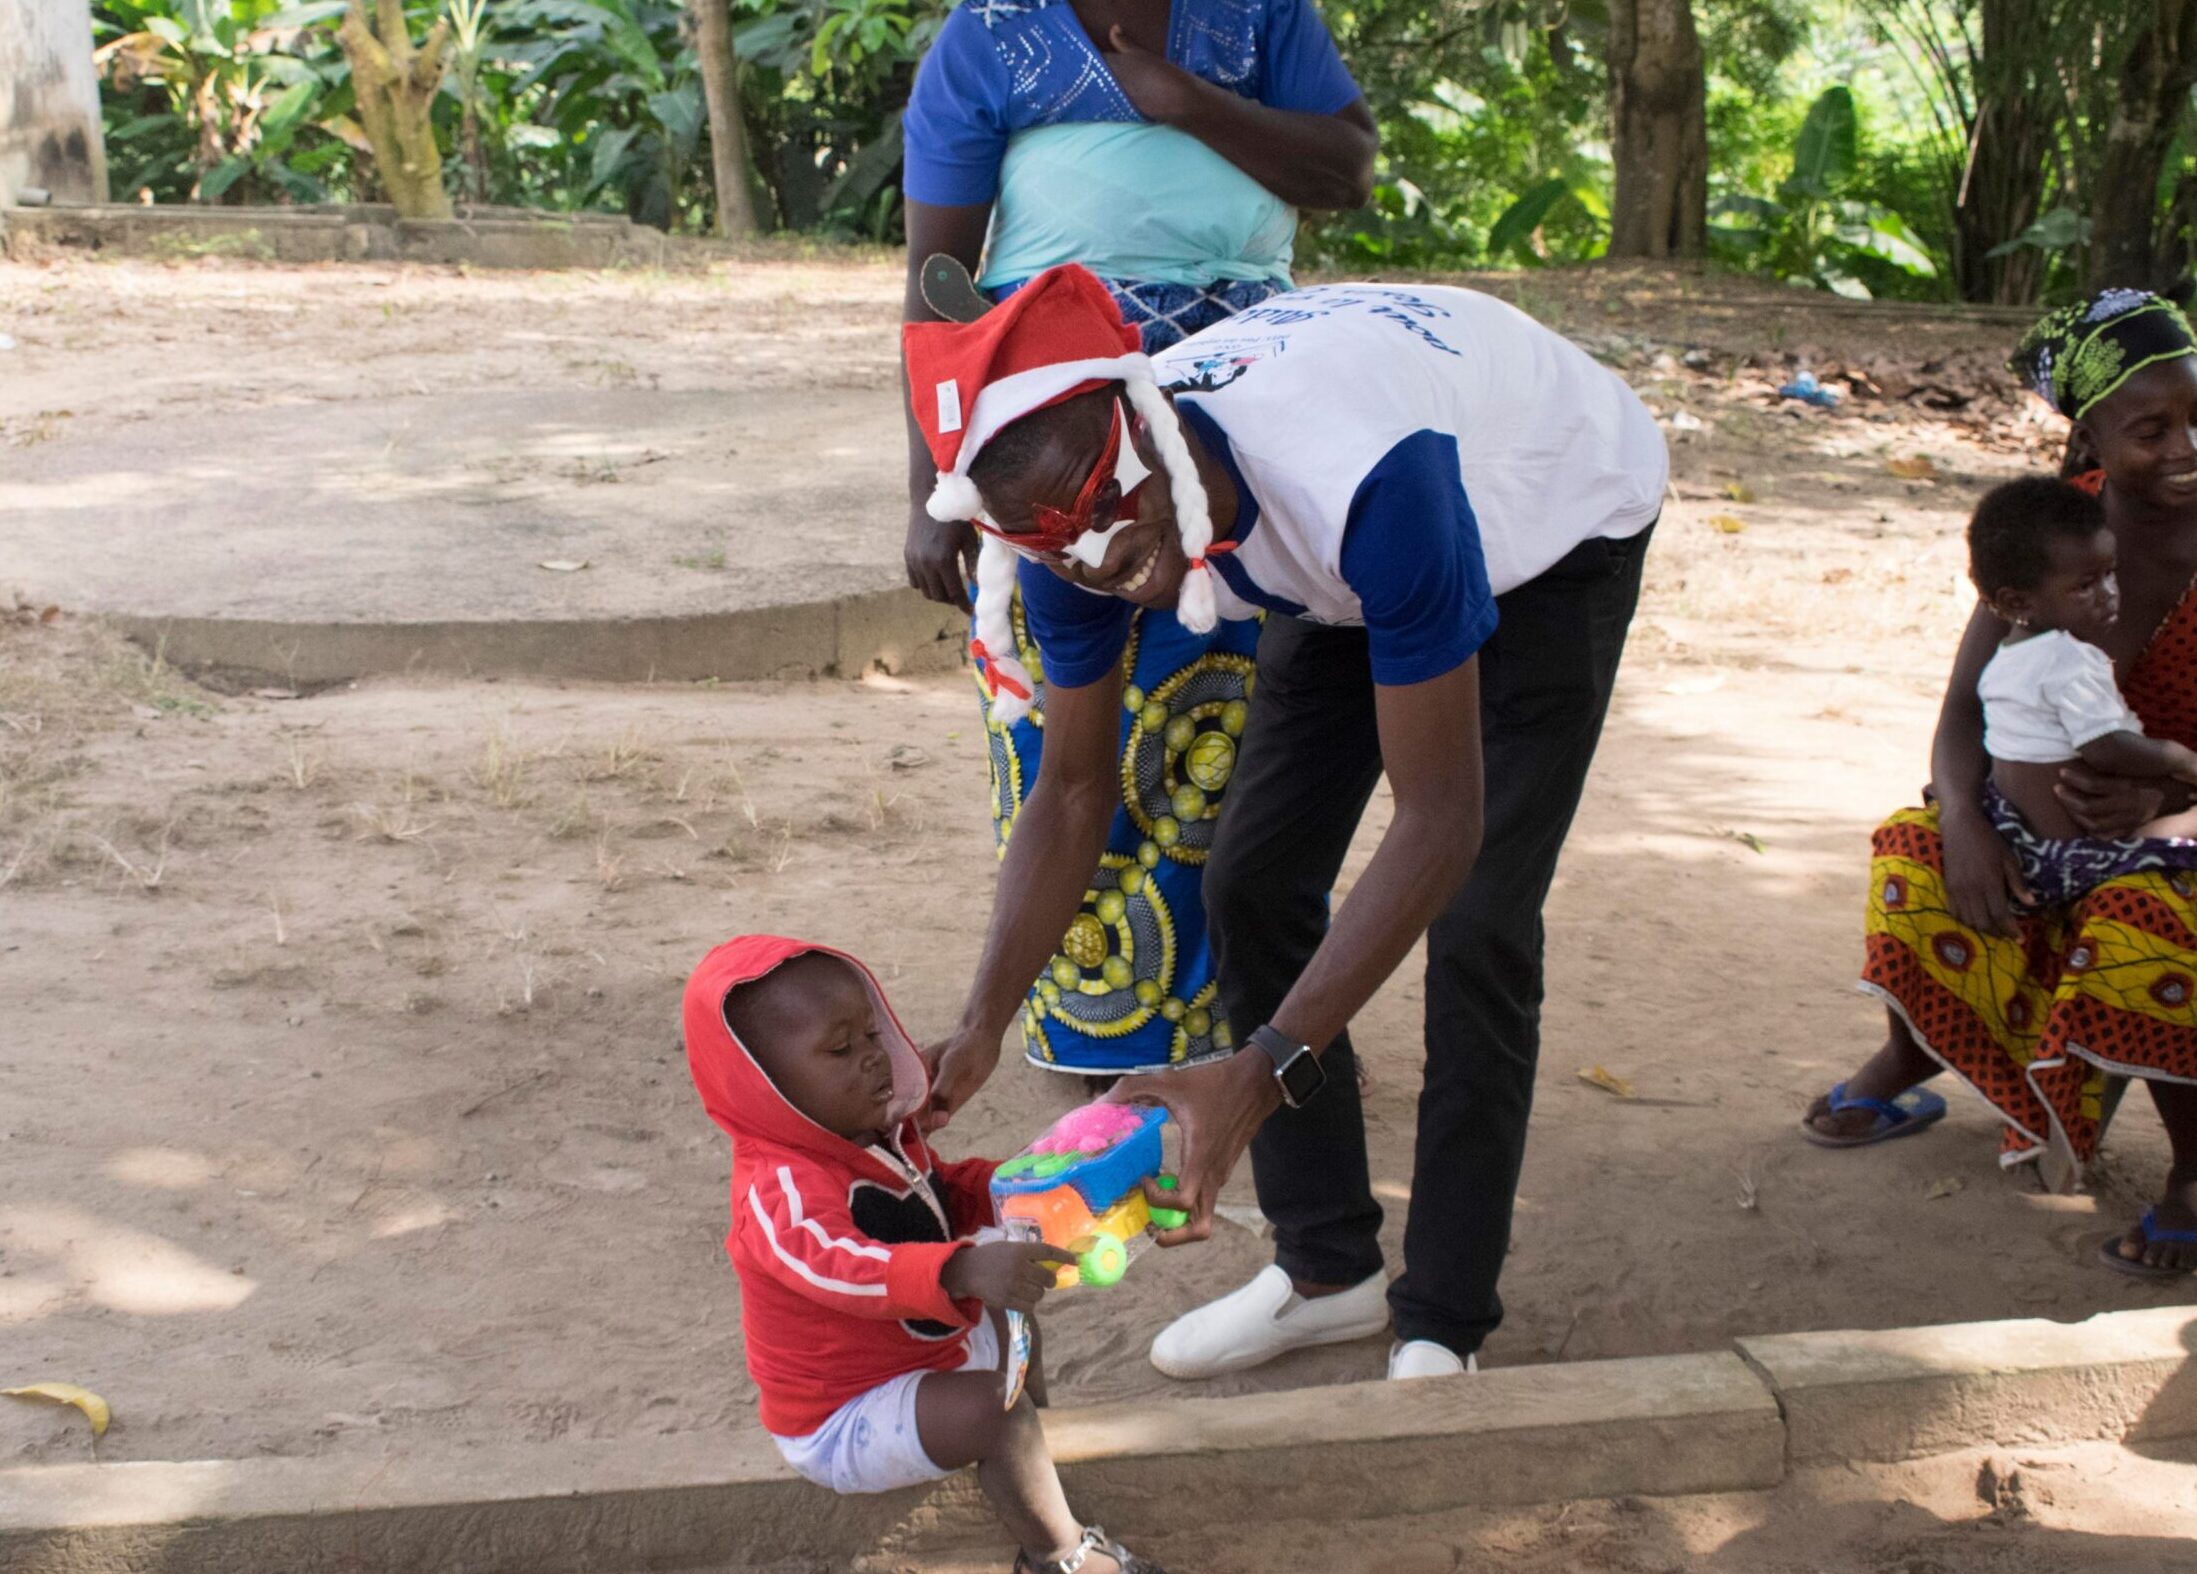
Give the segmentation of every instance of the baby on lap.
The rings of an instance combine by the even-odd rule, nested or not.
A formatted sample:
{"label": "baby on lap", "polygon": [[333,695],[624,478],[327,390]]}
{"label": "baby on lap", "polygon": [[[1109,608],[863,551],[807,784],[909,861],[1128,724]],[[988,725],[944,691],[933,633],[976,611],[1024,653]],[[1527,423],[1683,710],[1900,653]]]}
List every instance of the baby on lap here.
{"label": "baby on lap", "polygon": [[2032,901],[2048,908],[2070,904],[2104,881],[2144,870],[2197,868],[2197,810],[2156,819],[2125,841],[2086,836],[2056,794],[2061,767],[2076,760],[2109,775],[2197,782],[2197,753],[2175,742],[2148,738],[2117,687],[2111,659],[2097,644],[2119,619],[2115,542],[2096,497],[2061,480],[2027,479],[1996,487],[1981,500],[1968,529],[1971,576],[1982,599],[2012,629],[1977,682],[1991,767],[1984,803],[1994,825],[2013,850]]}

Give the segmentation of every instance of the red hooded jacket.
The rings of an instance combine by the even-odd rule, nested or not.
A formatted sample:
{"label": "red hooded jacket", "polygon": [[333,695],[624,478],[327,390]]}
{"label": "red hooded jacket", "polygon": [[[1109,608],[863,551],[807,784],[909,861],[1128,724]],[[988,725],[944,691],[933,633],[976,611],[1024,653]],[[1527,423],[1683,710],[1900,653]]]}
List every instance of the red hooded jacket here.
{"label": "red hooded jacket", "polygon": [[[929,1098],[928,1070],[872,975],[855,959],[830,948],[772,936],[742,936],[711,950],[690,978],[683,998],[684,1032],[690,1071],[708,1114],[733,1139],[729,1255],[741,1279],[744,1344],[765,1428],[777,1436],[806,1436],[848,1400],[902,1374],[958,1368],[970,1329],[983,1314],[981,1302],[949,1298],[940,1279],[947,1261],[976,1229],[998,1222],[988,1189],[995,1161],[937,1162],[911,1118]],[[793,1107],[732,1032],[722,1008],[730,991],[809,951],[834,956],[854,967],[864,980],[894,1068],[893,1127],[883,1148],[866,1148],[825,1129]]]}

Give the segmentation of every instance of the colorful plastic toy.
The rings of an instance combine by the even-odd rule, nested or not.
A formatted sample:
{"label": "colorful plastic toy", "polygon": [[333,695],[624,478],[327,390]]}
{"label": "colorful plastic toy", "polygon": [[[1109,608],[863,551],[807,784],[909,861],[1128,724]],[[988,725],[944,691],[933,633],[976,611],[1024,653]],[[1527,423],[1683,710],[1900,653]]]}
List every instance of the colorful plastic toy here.
{"label": "colorful plastic toy", "polygon": [[1076,1267],[1059,1269],[1056,1288],[1082,1284],[1105,1288],[1119,1281],[1128,1266],[1130,1244],[1151,1227],[1171,1230],[1188,1221],[1180,1210],[1149,1207],[1139,1183],[1156,1175],[1162,1188],[1173,1188],[1173,1177],[1160,1174],[1163,1161],[1161,1129],[1168,1117],[1164,1108],[1100,1102],[1069,1112],[1041,1137],[999,1167],[990,1186],[1003,1221],[1029,1220],[1045,1241],[1079,1256]]}

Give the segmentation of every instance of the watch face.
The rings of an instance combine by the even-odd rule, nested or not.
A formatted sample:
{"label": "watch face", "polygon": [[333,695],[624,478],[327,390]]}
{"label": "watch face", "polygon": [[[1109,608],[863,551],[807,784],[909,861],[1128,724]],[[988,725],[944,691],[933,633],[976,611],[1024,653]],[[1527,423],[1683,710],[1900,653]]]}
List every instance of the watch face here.
{"label": "watch face", "polygon": [[1324,1087],[1326,1079],[1318,1058],[1307,1051],[1302,1050],[1280,1071],[1279,1078],[1286,1101],[1293,1107],[1301,1106]]}

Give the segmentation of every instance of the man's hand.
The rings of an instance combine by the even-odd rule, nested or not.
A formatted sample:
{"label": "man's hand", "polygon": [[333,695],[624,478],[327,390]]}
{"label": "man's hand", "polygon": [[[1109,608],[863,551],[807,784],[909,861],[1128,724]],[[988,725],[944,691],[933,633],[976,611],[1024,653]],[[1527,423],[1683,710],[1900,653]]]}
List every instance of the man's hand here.
{"label": "man's hand", "polygon": [[1105,62],[1133,106],[1147,119],[1158,124],[1172,124],[1186,113],[1196,92],[1198,79],[1165,58],[1133,42],[1118,24],[1110,30]]}
{"label": "man's hand", "polygon": [[1187,1212],[1189,1221],[1177,1229],[1152,1232],[1154,1241],[1165,1247],[1207,1240],[1211,1235],[1214,1207],[1222,1189],[1261,1124],[1282,1102],[1270,1059],[1256,1047],[1240,1050],[1225,1061],[1123,1079],[1106,1097],[1113,1102],[1162,1104],[1181,1132],[1176,1190],[1162,1189],[1153,1178],[1144,1183],[1145,1196],[1151,1205]]}
{"label": "man's hand", "polygon": [[957,1033],[924,1046],[921,1051],[932,1078],[931,1097],[919,1121],[926,1133],[944,1127],[963,1104],[980,1089],[996,1068],[1000,1053],[997,1038],[986,1040]]}
{"label": "man's hand", "polygon": [[1045,1243],[1004,1240],[969,1246],[950,1256],[941,1275],[941,1284],[955,1300],[974,1298],[991,1307],[1030,1313],[1056,1280],[1058,1268],[1076,1266],[1076,1255]]}
{"label": "man's hand", "polygon": [[1981,814],[1955,815],[1941,811],[1940,825],[1947,901],[1956,919],[1971,929],[2003,937],[2016,936],[2018,908],[2031,902],[2014,850]]}
{"label": "man's hand", "polygon": [[2077,823],[2088,835],[2115,840],[2128,838],[2149,821],[2159,816],[2165,798],[2158,784],[2098,773],[2076,763],[2062,768],[2055,793]]}
{"label": "man's hand", "polygon": [[979,543],[975,526],[965,521],[942,522],[931,518],[922,502],[912,503],[903,556],[909,583],[929,600],[955,607],[965,614],[972,611],[968,587],[975,582]]}

